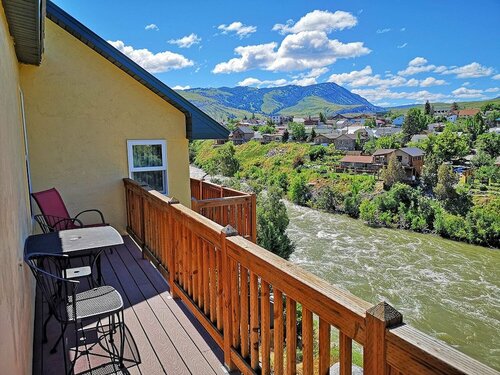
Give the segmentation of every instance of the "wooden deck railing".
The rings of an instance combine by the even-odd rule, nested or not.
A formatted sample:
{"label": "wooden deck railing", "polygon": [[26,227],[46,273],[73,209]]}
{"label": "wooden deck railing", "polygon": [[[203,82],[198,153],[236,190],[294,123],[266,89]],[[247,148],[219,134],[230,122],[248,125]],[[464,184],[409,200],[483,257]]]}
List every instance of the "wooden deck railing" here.
{"label": "wooden deck railing", "polygon": [[201,180],[191,178],[191,209],[200,214],[223,226],[230,225],[242,236],[253,242],[256,242],[256,198],[255,194],[249,194]]}
{"label": "wooden deck railing", "polygon": [[[148,191],[130,179],[125,179],[128,227],[129,234],[142,246],[144,256],[152,261],[169,281],[172,295],[181,298],[196,317],[223,350],[225,363],[229,369],[237,369],[245,374],[327,374],[333,361],[332,348],[337,348],[341,375],[351,374],[353,340],[363,346],[363,366],[365,374],[499,374],[496,371],[403,323],[402,314],[384,302],[374,306],[294,265],[238,235],[230,226],[224,227],[185,207],[173,198],[166,197],[155,191]],[[332,343],[334,329],[339,330],[338,342]]]}

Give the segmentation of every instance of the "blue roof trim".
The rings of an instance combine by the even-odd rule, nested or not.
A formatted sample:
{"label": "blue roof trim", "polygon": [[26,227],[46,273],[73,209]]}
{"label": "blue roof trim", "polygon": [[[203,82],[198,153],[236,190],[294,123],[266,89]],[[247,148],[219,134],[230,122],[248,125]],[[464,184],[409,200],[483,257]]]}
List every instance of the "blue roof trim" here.
{"label": "blue roof trim", "polygon": [[128,74],[142,84],[166,101],[184,113],[186,118],[186,135],[188,139],[224,139],[229,137],[229,130],[220,124],[198,108],[130,59],[74,18],[50,1],[47,1],[46,9],[47,17],[78,39]]}

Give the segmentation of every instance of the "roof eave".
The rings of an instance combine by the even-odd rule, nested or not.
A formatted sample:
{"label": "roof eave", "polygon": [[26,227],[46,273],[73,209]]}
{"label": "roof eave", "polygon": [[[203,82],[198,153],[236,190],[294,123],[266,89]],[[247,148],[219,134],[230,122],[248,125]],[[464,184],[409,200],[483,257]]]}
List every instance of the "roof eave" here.
{"label": "roof eave", "polygon": [[47,17],[59,26],[81,41],[129,75],[186,115],[186,137],[191,140],[196,139],[224,139],[228,138],[229,132],[226,128],[158,79],[130,59],[88,28],[50,1],[47,1]]}

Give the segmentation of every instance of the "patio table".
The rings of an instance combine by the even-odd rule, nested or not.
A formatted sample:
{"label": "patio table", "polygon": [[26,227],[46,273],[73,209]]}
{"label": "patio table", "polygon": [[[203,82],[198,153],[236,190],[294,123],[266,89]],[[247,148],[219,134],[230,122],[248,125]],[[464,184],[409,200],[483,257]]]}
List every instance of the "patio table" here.
{"label": "patio table", "polygon": [[[28,236],[25,243],[25,255],[29,256],[33,254],[62,255],[67,255],[71,257],[77,257],[91,255],[98,253],[102,248],[109,248],[123,244],[123,239],[119,232],[114,228],[110,226],[100,226],[65,230],[55,232],[33,235]],[[100,256],[96,261],[99,284],[102,284],[102,274]]]}

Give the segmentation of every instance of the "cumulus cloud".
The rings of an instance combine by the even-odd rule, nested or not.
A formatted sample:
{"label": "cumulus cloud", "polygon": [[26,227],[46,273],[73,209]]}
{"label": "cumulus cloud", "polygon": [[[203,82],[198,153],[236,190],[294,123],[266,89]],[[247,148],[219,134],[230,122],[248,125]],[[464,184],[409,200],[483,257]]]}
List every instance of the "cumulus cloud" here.
{"label": "cumulus cloud", "polygon": [[241,39],[242,39],[257,31],[257,27],[255,26],[244,25],[242,22],[236,21],[228,25],[224,24],[219,25],[218,28],[224,34],[234,33],[236,35]]}
{"label": "cumulus cloud", "polygon": [[461,87],[457,89],[452,91],[453,96],[457,97],[458,98],[480,98],[484,96],[482,90],[474,89],[470,89],[463,87]]}
{"label": "cumulus cloud", "polygon": [[447,95],[439,93],[432,93],[428,91],[424,90],[412,92],[394,92],[387,88],[377,88],[373,89],[355,89],[351,91],[365,98],[370,101],[379,102],[383,100],[394,99],[404,99],[411,100],[417,102],[425,102],[426,100],[435,101],[442,100],[448,97]]}
{"label": "cumulus cloud", "polygon": [[288,85],[307,86],[317,84],[317,78],[329,70],[325,68],[320,68],[318,69],[312,69],[311,71],[294,76],[292,80],[283,79],[271,80],[261,80],[256,78],[250,77],[238,82],[238,86],[270,87],[279,87]]}
{"label": "cumulus cloud", "polygon": [[348,85],[352,87],[368,87],[372,86],[387,87],[395,87],[406,86],[415,87],[419,86],[424,87],[443,85],[447,83],[443,80],[439,80],[433,77],[428,77],[421,81],[413,78],[408,80],[406,78],[399,76],[395,76],[391,74],[386,74],[385,78],[382,78],[380,74],[373,74],[371,66],[367,66],[360,71],[352,71],[348,73],[334,74],[331,75],[328,80],[330,82],[334,82],[340,85]]}
{"label": "cumulus cloud", "polygon": [[181,48],[188,48],[195,44],[199,44],[200,43],[202,39],[192,32],[191,34],[178,39],[172,39],[168,41],[168,43],[177,45]]}
{"label": "cumulus cloud", "polygon": [[500,74],[497,74],[492,77],[494,80],[500,80]]}
{"label": "cumulus cloud", "polygon": [[376,33],[379,34],[383,34],[391,31],[391,28],[385,28],[383,29],[377,29]]}
{"label": "cumulus cloud", "polygon": [[483,91],[489,93],[494,93],[500,91],[500,88],[497,87],[493,88],[489,88]]}
{"label": "cumulus cloud", "polygon": [[189,85],[183,86],[179,85],[177,85],[171,88],[174,90],[186,90],[190,89],[190,86]]}
{"label": "cumulus cloud", "polygon": [[160,73],[172,70],[180,69],[191,66],[195,63],[180,54],[167,51],[157,53],[153,53],[147,49],[135,49],[131,46],[126,46],[123,41],[118,40],[116,41],[108,41],[110,44],[142,67],[152,73]]}
{"label": "cumulus cloud", "polygon": [[156,24],[152,23],[153,24],[149,24],[145,26],[145,30],[150,30],[159,31],[159,27]]}
{"label": "cumulus cloud", "polygon": [[278,87],[288,85],[289,83],[286,79],[270,80],[260,80],[256,78],[250,77],[249,77],[237,83],[238,86],[244,86],[265,87]]}
{"label": "cumulus cloud", "polygon": [[428,77],[421,81],[420,82],[420,86],[423,87],[438,86],[447,84],[446,83],[446,81],[444,80],[437,79],[433,77]]}
{"label": "cumulus cloud", "polygon": [[329,39],[326,33],[322,31],[303,31],[296,34],[290,34],[286,36],[279,46],[276,42],[264,44],[247,46],[240,46],[235,49],[235,53],[241,56],[218,64],[213,68],[213,73],[223,73],[240,72],[252,69],[258,68],[271,71],[293,71],[324,67],[333,63],[339,58],[346,58],[355,57],[367,54],[371,52],[362,42],[343,43],[335,39],[333,40]]}
{"label": "cumulus cloud", "polygon": [[309,13],[308,13],[295,23],[291,20],[289,20],[284,24],[275,24],[273,28],[274,31],[278,31],[282,34],[297,33],[304,31],[322,31],[328,33],[337,30],[341,30],[354,27],[357,23],[357,18],[348,12],[342,11],[331,12],[329,11],[315,10]]}
{"label": "cumulus cloud", "polygon": [[405,43],[398,45],[397,44],[397,48],[401,49],[406,47],[408,44],[406,41]]}
{"label": "cumulus cloud", "polygon": [[476,62],[459,67],[457,67],[450,69],[444,70],[441,74],[456,74],[456,78],[476,78],[480,77],[489,76],[494,72],[494,68],[484,66]]}

